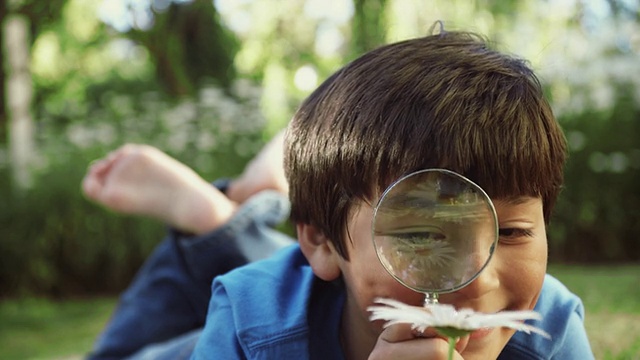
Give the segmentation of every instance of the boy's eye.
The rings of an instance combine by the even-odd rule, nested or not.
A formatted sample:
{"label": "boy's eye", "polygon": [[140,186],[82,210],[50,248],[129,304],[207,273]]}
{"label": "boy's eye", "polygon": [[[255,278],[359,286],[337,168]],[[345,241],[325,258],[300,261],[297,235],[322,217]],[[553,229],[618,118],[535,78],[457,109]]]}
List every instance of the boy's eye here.
{"label": "boy's eye", "polygon": [[501,240],[515,240],[520,238],[531,237],[533,236],[533,232],[529,229],[515,228],[499,228],[499,236]]}
{"label": "boy's eye", "polygon": [[417,232],[407,233],[393,234],[393,236],[402,240],[413,242],[418,242],[426,240],[443,240],[447,237],[444,234],[436,232],[429,232],[423,231],[425,232]]}

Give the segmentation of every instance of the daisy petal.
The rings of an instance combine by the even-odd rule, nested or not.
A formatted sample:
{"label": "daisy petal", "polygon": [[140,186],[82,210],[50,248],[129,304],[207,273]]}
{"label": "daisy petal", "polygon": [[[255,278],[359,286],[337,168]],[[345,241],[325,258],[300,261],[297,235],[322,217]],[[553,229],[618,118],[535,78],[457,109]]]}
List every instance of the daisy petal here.
{"label": "daisy petal", "polygon": [[475,312],[474,310],[465,308],[458,310],[448,304],[433,304],[425,307],[411,306],[392,299],[376,298],[375,302],[381,306],[370,306],[367,310],[371,312],[370,321],[386,320],[385,327],[402,323],[411,324],[412,328],[423,332],[428,327],[441,328],[451,328],[468,331],[486,328],[505,327],[530,334],[535,333],[550,339],[551,335],[539,328],[523,322],[527,320],[541,320],[541,315],[534,311],[505,311],[491,314]]}

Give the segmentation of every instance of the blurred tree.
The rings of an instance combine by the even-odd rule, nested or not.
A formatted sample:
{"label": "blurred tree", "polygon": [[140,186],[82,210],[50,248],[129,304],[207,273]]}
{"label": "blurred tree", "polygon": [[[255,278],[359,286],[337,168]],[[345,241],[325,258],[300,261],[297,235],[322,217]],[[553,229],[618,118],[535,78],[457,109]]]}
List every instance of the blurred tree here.
{"label": "blurred tree", "polygon": [[354,4],[354,14],[351,25],[352,41],[351,47],[352,57],[356,57],[385,43],[386,34],[388,27],[386,21],[386,6],[387,0],[353,0]]}
{"label": "blurred tree", "polygon": [[29,67],[29,53],[30,45],[28,25],[28,21],[24,16],[16,15],[9,15],[3,24],[4,48],[6,52],[5,61],[6,95],[5,93],[9,136],[8,140],[14,184],[22,188],[28,188],[31,184],[31,168],[35,159],[34,142],[35,131],[31,110],[33,89]]}
{"label": "blurred tree", "polygon": [[550,230],[550,256],[552,260],[587,262],[632,262],[640,260],[640,244],[637,240],[640,232],[640,190],[637,185],[640,175],[640,108],[632,95],[634,90],[628,86],[620,86],[619,93],[612,108],[600,111],[585,111],[580,114],[562,119],[562,123],[567,133],[572,152],[565,171],[565,186],[559,200],[555,217]]}
{"label": "blurred tree", "polygon": [[195,1],[178,3],[172,2],[166,10],[159,10],[153,7],[154,21],[153,26],[148,30],[133,28],[125,34],[129,37],[144,46],[148,50],[155,67],[156,77],[167,93],[172,96],[191,95],[207,80],[212,80],[226,88],[235,77],[233,62],[238,46],[235,36],[222,25],[220,18],[211,0],[193,0]]}
{"label": "blurred tree", "polygon": [[32,43],[33,41],[40,33],[44,29],[52,23],[60,19],[61,13],[66,0],[57,0],[45,1],[31,0],[11,1],[4,0],[0,2],[0,106],[0,144],[4,144],[7,140],[8,126],[7,110],[5,90],[6,75],[7,65],[5,65],[7,57],[4,52],[6,48],[3,40],[5,37],[3,33],[4,29],[3,25],[8,16],[12,14],[21,15],[28,20],[29,24],[30,33],[28,37]]}
{"label": "blurred tree", "polygon": [[6,79],[4,61],[6,55],[4,52],[5,45],[4,44],[4,36],[2,28],[8,13],[8,10],[6,1],[0,1],[0,144],[5,143],[7,134],[6,135],[7,125],[7,113],[5,103],[5,83]]}
{"label": "blurred tree", "polygon": [[[85,118],[89,108],[100,107],[102,95],[113,91],[135,94],[158,89],[169,95],[168,101],[184,95],[194,95],[198,88],[205,84],[215,83],[226,88],[236,76],[233,63],[238,44],[234,35],[223,26],[211,0],[175,1],[151,1],[147,3],[128,0],[103,2],[75,0],[56,0],[57,7],[53,9],[49,6],[22,6],[20,10],[30,13],[41,11],[46,13],[41,16],[48,20],[48,27],[42,27],[34,34],[33,67],[36,90],[36,116],[39,121],[50,119],[52,124],[59,125]],[[117,7],[115,16],[120,24],[125,23],[125,27],[115,26],[105,13],[114,10],[108,6]],[[140,21],[141,16],[148,21]]]}

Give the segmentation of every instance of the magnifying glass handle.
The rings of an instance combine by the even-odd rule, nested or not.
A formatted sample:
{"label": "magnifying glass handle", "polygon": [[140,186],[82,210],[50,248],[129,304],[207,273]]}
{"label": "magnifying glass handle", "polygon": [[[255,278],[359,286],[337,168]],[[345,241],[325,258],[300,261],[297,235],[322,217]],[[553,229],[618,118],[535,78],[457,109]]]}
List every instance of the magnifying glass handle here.
{"label": "magnifying glass handle", "polygon": [[438,293],[425,293],[424,305],[425,307],[429,305],[439,304],[438,303]]}

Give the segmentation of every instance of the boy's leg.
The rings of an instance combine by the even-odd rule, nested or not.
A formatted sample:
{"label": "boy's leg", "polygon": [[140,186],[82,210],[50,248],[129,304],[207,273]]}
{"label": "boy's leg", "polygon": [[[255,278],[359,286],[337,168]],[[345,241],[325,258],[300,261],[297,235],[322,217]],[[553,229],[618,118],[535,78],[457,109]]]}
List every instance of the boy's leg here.
{"label": "boy's leg", "polygon": [[[267,256],[281,247],[291,243],[291,239],[269,228],[285,219],[288,213],[288,202],[277,192],[266,193],[252,198],[253,194],[264,189],[274,189],[281,193],[287,191],[281,167],[281,148],[282,136],[278,136],[251,163],[233,187],[234,197],[243,197],[238,203],[250,199],[239,207],[216,188],[207,183],[190,169],[155,148],[143,145],[127,145],[115,151],[106,158],[93,163],[83,181],[83,190],[88,198],[114,211],[154,217],[192,235],[188,236],[173,230],[151,255],[122,298],[110,322],[97,342],[91,358],[110,358],[127,356],[150,344],[163,342],[203,325],[210,295],[210,285],[213,278],[245,263]],[[226,188],[229,184],[220,182],[218,187]]]}
{"label": "boy's leg", "polygon": [[110,322],[99,339],[90,358],[100,359],[129,356],[152,344],[161,343],[203,326],[205,320],[211,290],[210,286],[213,278],[247,262],[270,256],[273,252],[292,243],[292,239],[276,231],[272,227],[286,218],[289,210],[288,201],[279,193],[267,191],[254,196],[241,206],[230,221],[214,231],[200,236],[185,237],[173,231],[158,247],[149,258],[127,291],[122,295],[121,300]]}

